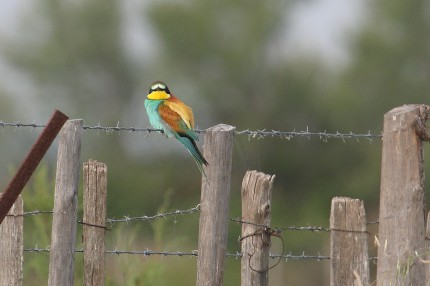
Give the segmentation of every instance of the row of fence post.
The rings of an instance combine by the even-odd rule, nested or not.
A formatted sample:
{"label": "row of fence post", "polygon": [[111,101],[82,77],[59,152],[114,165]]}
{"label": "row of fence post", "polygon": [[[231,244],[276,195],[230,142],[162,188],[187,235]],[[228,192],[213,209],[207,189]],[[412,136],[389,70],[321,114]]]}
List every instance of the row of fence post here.
{"label": "row of fence post", "polygon": [[[378,242],[377,285],[422,285],[430,276],[430,271],[426,261],[427,246],[424,210],[424,181],[422,140],[415,130],[426,118],[428,107],[420,105],[407,105],[392,110],[385,115],[384,120],[381,177],[381,192]],[[201,208],[199,231],[197,273],[196,286],[211,285],[222,285],[227,248],[228,219],[234,127],[221,124],[207,130],[205,134],[204,156],[211,163],[206,169],[207,176],[202,179]],[[83,120],[69,120],[64,127],[60,136],[58,152],[54,210],[50,252],[49,285],[73,285],[74,262],[77,215],[77,196],[80,168],[80,150]],[[242,201],[241,276],[242,285],[268,285],[270,239],[274,231],[270,229],[272,188],[275,176],[248,170],[242,182]],[[331,276],[330,285],[370,285],[369,264],[365,210],[362,201],[348,198],[335,197],[332,202],[330,218]],[[105,164],[94,161],[84,163],[84,215],[82,223],[84,227],[84,285],[104,285],[105,267],[105,243],[107,172]],[[23,251],[22,200],[18,200],[0,227],[0,285],[22,285],[22,255]]]}
{"label": "row of fence post", "polygon": [[[242,183],[242,203],[241,276],[242,285],[269,285],[269,265],[270,233],[261,231],[270,225],[272,187],[274,176],[255,171],[247,171]],[[350,285],[342,283],[346,281],[355,281],[355,276],[348,275],[352,268],[364,285],[368,285],[369,277],[367,250],[366,221],[362,201],[345,198],[333,198],[330,225],[332,230],[331,243],[331,278],[337,282],[331,285]],[[83,225],[84,285],[104,285],[105,277],[105,244],[107,172],[106,164],[91,160],[84,164],[84,206]],[[22,285],[23,221],[23,212],[21,197],[0,227],[0,237],[10,239],[1,239],[0,244],[1,253],[11,253],[0,260],[0,285]],[[50,266],[49,281],[62,281],[61,285],[73,285],[73,275],[69,275],[71,270],[60,266],[74,264],[74,255],[69,254],[68,261],[64,262],[66,258],[58,259],[50,263],[58,263],[57,267]],[[197,267],[200,274],[197,285],[222,285],[223,268],[219,268],[199,262]],[[209,242],[205,247],[199,242],[198,260],[201,253],[210,252],[218,253],[220,261],[212,261],[222,267],[226,256],[227,241],[221,241],[217,240],[212,246]],[[226,218],[217,226],[220,232],[226,235],[228,223]],[[52,234],[58,236],[70,229],[72,222],[67,225],[59,226],[55,229],[61,234]],[[66,252],[75,244],[68,237],[62,244]],[[211,240],[208,236],[200,229],[200,240]],[[210,279],[222,279],[216,284],[212,284]],[[51,257],[57,257],[54,252],[51,248]],[[204,276],[209,280],[202,280]]]}

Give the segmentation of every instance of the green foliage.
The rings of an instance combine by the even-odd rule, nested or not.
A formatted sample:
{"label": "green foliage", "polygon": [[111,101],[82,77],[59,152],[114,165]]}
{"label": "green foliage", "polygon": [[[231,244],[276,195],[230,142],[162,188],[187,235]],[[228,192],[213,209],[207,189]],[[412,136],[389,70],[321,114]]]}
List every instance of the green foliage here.
{"label": "green foliage", "polygon": [[[373,116],[360,116],[360,125],[365,126],[375,125],[382,129],[381,115],[394,107],[409,103],[427,103],[424,96],[430,87],[429,76],[429,71],[425,64],[430,55],[429,49],[425,48],[429,41],[427,36],[430,32],[430,19],[424,11],[428,11],[428,5],[426,1],[417,0],[407,3],[400,1],[380,1],[371,3],[370,7],[372,18],[367,22],[362,31],[354,40],[353,57],[353,63],[350,67],[341,77],[339,84],[334,89],[335,103],[338,108],[340,114],[332,114],[333,120],[340,115],[345,115],[343,124],[350,126],[356,124],[356,119],[360,113]],[[355,117],[347,116],[354,109]]]}
{"label": "green foliage", "polygon": [[[53,210],[54,193],[55,185],[55,181],[51,170],[47,164],[42,163],[38,167],[23,192],[24,208],[25,211],[32,211],[36,210],[45,211],[49,211]],[[25,217],[24,222],[24,248],[50,248],[52,220],[52,214],[40,214],[38,215]],[[24,257],[24,285],[42,285],[46,284],[48,280],[49,260],[50,260],[49,253],[26,253]],[[83,279],[83,256],[79,253],[75,255],[75,283],[81,286]],[[77,238],[82,237],[78,229]]]}
{"label": "green foliage", "polygon": [[[282,23],[288,15],[286,11],[290,1],[245,2],[241,1],[225,1],[209,3],[194,0],[185,5],[178,3],[158,3],[152,6],[148,14],[157,32],[157,36],[164,49],[162,56],[157,61],[158,67],[156,71],[168,79],[185,85],[184,90],[190,93],[195,99],[202,98],[205,103],[195,100],[195,106],[206,104],[211,108],[207,110],[212,116],[212,122],[229,122],[238,127],[245,122],[248,128],[252,122],[246,114],[250,109],[261,118],[270,110],[259,104],[271,104],[271,99],[279,96],[271,93],[274,81],[272,77],[275,72],[276,66],[270,65],[270,46],[277,37],[282,27]],[[229,100],[220,100],[222,97]]]}
{"label": "green foliage", "polygon": [[[46,164],[41,164],[36,170],[27,186],[23,191],[24,211],[31,211],[38,210],[45,211],[51,211],[53,208],[54,181]],[[31,248],[35,247],[44,248],[49,247],[50,243],[52,219],[52,215],[48,214],[42,214],[24,218],[24,248]],[[42,285],[46,284],[48,280],[49,258],[49,254],[43,253],[38,254],[32,253],[27,253],[24,257],[24,283],[27,285]]]}
{"label": "green foliage", "polygon": [[32,23],[26,32],[31,33],[39,37],[29,37],[17,38],[17,42],[6,42],[0,46],[1,50],[12,64],[20,67],[22,72],[31,77],[34,87],[32,96],[37,96],[41,110],[46,107],[57,107],[73,118],[79,118],[85,114],[85,119],[89,122],[117,122],[121,114],[121,101],[131,96],[130,90],[132,77],[121,43],[120,11],[117,2],[112,0],[74,3],[57,2],[50,0],[37,1],[34,8],[36,15],[43,15],[41,20],[34,16],[26,20]]}
{"label": "green foliage", "polygon": [[[144,278],[144,271],[145,269],[140,257],[132,255],[120,255],[122,256],[114,257],[108,256],[107,259],[106,285],[143,285]],[[123,248],[126,249],[135,249],[138,239],[139,229],[136,227],[133,228],[125,225],[120,226],[115,228],[115,233],[113,234],[115,238],[115,242]]]}
{"label": "green foliage", "polygon": [[[159,219],[152,222],[151,221],[151,226],[153,230],[154,236],[155,247],[159,249],[162,247],[163,241],[164,236],[165,238],[166,232],[165,230],[166,224],[165,220]],[[162,204],[158,209],[158,213],[166,213],[171,205],[171,198],[173,194],[173,190],[169,188],[164,195],[164,200]]]}
{"label": "green foliage", "polygon": [[[163,261],[154,259],[145,259],[136,255],[123,255],[118,257],[112,256],[108,256],[108,268],[106,280],[107,285],[158,285],[166,283],[166,266]],[[42,163],[37,169],[28,185],[23,192],[24,206],[25,211],[42,210],[44,211],[53,209],[54,189],[55,187],[53,177],[47,165]],[[40,215],[29,216],[25,218],[24,244],[26,248],[31,248],[35,247],[44,248],[49,248],[51,236],[52,215],[48,214],[38,214]],[[44,285],[48,280],[49,258],[49,254],[43,253],[38,254],[32,253],[27,253],[25,257],[24,270],[25,284],[29,283],[31,276],[31,284]],[[133,250],[140,246],[143,248],[149,248],[141,243],[141,237],[142,231],[139,225],[134,226],[122,224],[108,233],[108,238],[123,249]],[[154,238],[153,242],[148,241],[156,249],[163,249],[166,247],[164,239],[166,235],[166,220],[160,219],[151,223]],[[75,257],[75,285],[81,285],[83,280],[83,258],[81,253],[77,253]],[[158,209],[158,213],[163,213],[168,212],[171,202],[172,190],[168,190],[164,196],[164,201]],[[78,240],[78,244],[83,243]]]}
{"label": "green foliage", "polygon": [[[135,255],[123,255],[116,257],[108,257],[108,266],[107,285],[123,285],[128,286],[149,285],[166,285],[170,283],[166,280],[166,262],[156,259],[148,259]],[[142,230],[139,225],[133,226],[121,224],[113,229],[114,242],[116,246],[120,245],[122,249],[134,250],[138,247],[146,249],[148,245],[142,245]],[[164,243],[166,220],[160,219],[151,222],[154,238],[152,242],[146,241],[156,249],[165,249],[166,245]],[[170,207],[172,190],[166,192],[163,203],[158,209],[158,213],[166,213]]]}

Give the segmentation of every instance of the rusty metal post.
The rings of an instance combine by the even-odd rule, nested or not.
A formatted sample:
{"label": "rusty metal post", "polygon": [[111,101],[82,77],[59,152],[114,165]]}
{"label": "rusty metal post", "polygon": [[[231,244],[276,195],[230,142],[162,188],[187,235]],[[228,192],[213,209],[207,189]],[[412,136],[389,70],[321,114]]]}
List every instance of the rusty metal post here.
{"label": "rusty metal post", "polygon": [[56,109],[46,126],[32,147],[26,158],[24,160],[19,169],[11,181],[0,199],[0,224],[11,208],[43,157],[66,121],[67,121],[68,117]]}

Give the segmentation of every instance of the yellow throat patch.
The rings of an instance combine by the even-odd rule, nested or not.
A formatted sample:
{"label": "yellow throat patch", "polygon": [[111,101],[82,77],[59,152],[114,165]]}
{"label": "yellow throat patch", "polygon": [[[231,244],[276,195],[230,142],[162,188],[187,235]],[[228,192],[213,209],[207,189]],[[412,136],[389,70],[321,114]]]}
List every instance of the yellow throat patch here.
{"label": "yellow throat patch", "polygon": [[147,95],[147,99],[154,100],[164,100],[170,98],[170,94],[169,94],[164,91],[153,91]]}

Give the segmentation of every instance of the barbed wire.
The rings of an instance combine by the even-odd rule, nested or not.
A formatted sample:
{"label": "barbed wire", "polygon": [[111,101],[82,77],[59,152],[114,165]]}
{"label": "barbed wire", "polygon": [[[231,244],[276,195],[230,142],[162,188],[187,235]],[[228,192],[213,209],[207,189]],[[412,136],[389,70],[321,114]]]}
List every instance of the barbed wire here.
{"label": "barbed wire", "polygon": [[[150,216],[144,215],[145,216],[132,217],[124,216],[123,218],[119,219],[112,218],[112,219],[107,218],[106,222],[111,225],[122,222],[127,223],[138,220],[143,221],[169,217],[170,216],[177,216],[195,213],[200,211],[200,203],[194,207],[188,209],[180,210],[178,209],[170,212],[164,213],[158,213],[154,215]],[[16,214],[12,215],[8,214],[7,216],[32,216],[46,214],[53,214],[53,211],[39,210],[35,210],[31,211],[27,211],[22,214]]]}
{"label": "barbed wire", "polygon": [[44,214],[53,214],[53,211],[33,210],[35,211],[31,211],[25,212],[21,214],[7,214],[7,216],[14,217],[18,217],[23,216],[21,217],[32,216]]}
{"label": "barbed wire", "polygon": [[24,211],[23,216],[31,216],[43,214],[53,214],[53,211],[47,211],[35,210],[37,211],[33,211],[25,212]]}
{"label": "barbed wire", "polygon": [[[113,250],[106,250],[104,253],[112,255],[127,255],[160,256],[169,256],[188,257],[186,256],[194,257],[198,257],[198,250],[186,251],[157,251],[148,249],[142,250],[121,250],[115,249]],[[269,253],[269,258],[274,259],[278,259],[280,258],[286,261],[291,260],[316,260],[318,261],[329,260],[332,258],[330,256],[322,255],[318,253],[317,255],[309,255],[304,253],[295,255],[290,252],[287,254],[279,254]],[[41,253],[50,253],[50,248],[38,248],[37,246],[32,248],[25,248],[24,252],[40,254]],[[225,253],[227,258],[232,258],[237,260],[242,258],[243,254],[238,251],[234,253],[230,252]],[[369,257],[369,261],[377,261],[377,257]],[[82,249],[76,249],[75,252],[78,253],[82,253],[85,251]]]}
{"label": "barbed wire", "polygon": [[[154,215],[149,215],[137,216],[133,217],[125,216],[119,219],[113,218],[109,218],[106,220],[106,224],[111,226],[110,227],[94,225],[90,224],[80,221],[77,222],[88,226],[100,227],[108,229],[112,226],[118,223],[129,223],[137,221],[146,221],[159,219],[164,218],[188,215],[200,212],[200,203],[195,206],[188,209],[176,209],[176,210],[164,213],[158,213]],[[337,229],[331,229],[326,227],[320,226],[313,226],[309,225],[305,226],[300,226],[290,225],[292,226],[274,227],[271,228],[280,232],[289,231],[300,231],[321,232],[340,231]],[[25,212],[21,215],[7,215],[10,216],[31,216],[49,214],[53,215],[53,211],[41,210],[34,210]],[[247,224],[252,225],[258,227],[267,227],[267,225],[261,224],[245,221],[240,218],[227,218],[231,221],[240,224]],[[367,223],[367,225],[371,225],[380,223],[377,221],[372,221]],[[347,232],[349,230],[341,230]],[[356,231],[350,231],[353,232],[358,232]]]}
{"label": "barbed wire", "polygon": [[[107,133],[117,132],[126,131],[130,133],[136,132],[139,133],[149,133],[153,132],[164,133],[162,129],[148,128],[125,127],[123,127],[119,126],[119,122],[117,126],[110,126],[104,127],[106,126],[101,126],[100,124],[93,126],[84,125],[83,128],[85,130],[89,130],[104,131]],[[198,130],[198,132],[203,132],[200,130]]]}
{"label": "barbed wire", "polygon": [[290,252],[289,254],[281,254],[283,255],[277,254],[269,254],[269,257],[273,259],[279,259],[279,258],[287,260],[285,261],[292,260],[315,260],[319,261],[326,260],[330,260],[331,258],[330,256],[326,256],[318,254],[319,255],[306,255],[304,252],[300,255],[294,255]]}
{"label": "barbed wire", "polygon": [[[291,253],[285,254],[277,254],[269,253],[269,258],[274,259],[279,259],[279,258],[287,260],[316,260],[320,261],[325,260],[330,260],[331,258],[330,256],[326,256],[318,254],[319,255],[308,255],[303,252],[301,253],[303,254],[295,255],[290,252]],[[243,254],[239,252],[235,252],[237,253],[227,253],[226,256],[230,258],[238,259],[242,259]]]}
{"label": "barbed wire", "polygon": [[[104,253],[112,255],[131,255],[154,256],[156,255],[161,256],[172,256],[187,257],[185,256],[198,257],[198,250],[186,251],[157,251],[148,249],[142,250],[123,250],[115,249],[113,250],[106,250]],[[287,260],[317,260],[319,261],[332,259],[328,256],[320,255],[307,255],[303,252],[302,254],[298,255],[294,255],[290,252],[289,254],[274,254],[270,253],[269,256],[272,259],[279,259],[279,258]],[[50,248],[38,248],[37,246],[32,248],[25,248],[24,252],[40,254],[38,253],[49,253],[51,252]],[[226,252],[226,258],[241,259],[243,254],[239,252],[231,253],[233,252]],[[78,253],[82,253],[85,251],[82,249],[76,249],[75,252]]]}
{"label": "barbed wire", "polygon": [[306,137],[309,139],[312,137],[317,137],[322,141],[326,142],[330,139],[339,139],[344,142],[348,139],[355,139],[357,142],[361,139],[366,139],[371,142],[375,139],[381,139],[383,134],[371,134],[370,130],[366,133],[355,133],[351,131],[346,133],[338,132],[340,131],[333,132],[329,132],[325,131],[321,132],[315,132],[309,131],[309,127],[305,130],[299,131],[294,130],[292,131],[280,131],[272,130],[268,131],[264,129],[262,130],[254,130],[256,131],[248,130],[236,131],[236,135],[248,135],[249,139],[253,138],[260,139],[267,137],[276,137],[289,140],[298,137]]}
{"label": "barbed wire", "polygon": [[123,223],[121,222],[128,223],[134,221],[143,221],[156,219],[169,217],[170,216],[174,216],[174,217],[188,214],[192,214],[200,211],[200,204],[199,204],[194,207],[189,209],[181,210],[176,210],[171,212],[163,213],[158,213],[154,215],[150,216],[145,215],[143,216],[132,217],[124,216],[124,218],[118,219],[108,219],[106,220],[107,224],[113,225],[117,223]]}
{"label": "barbed wire", "polygon": [[[308,255],[303,252],[301,253],[303,254],[295,255],[290,252],[291,253],[285,254],[277,254],[269,253],[269,258],[274,259],[279,259],[279,258],[287,260],[285,261],[292,260],[316,260],[320,261],[325,260],[330,260],[331,258],[330,256],[326,256],[318,254],[319,255]],[[239,252],[235,252],[237,253],[227,253],[227,257],[231,258],[240,259],[242,258],[243,254]]]}
{"label": "barbed wire", "polygon": [[43,128],[47,126],[45,124],[27,123],[21,123],[17,121],[15,122],[3,122],[1,119],[0,121],[0,127],[15,127],[16,129],[22,127],[31,127],[35,129],[36,128]]}
{"label": "barbed wire", "polygon": [[[353,139],[357,141],[361,139],[366,139],[371,142],[375,139],[381,139],[383,134],[374,134],[369,131],[366,133],[343,132],[335,131],[337,132],[319,131],[315,132],[313,131],[309,131],[309,127],[304,130],[283,131],[260,129],[262,130],[250,130],[248,129],[239,131],[235,131],[235,135],[247,135],[249,139],[262,139],[268,137],[285,139],[290,140],[297,137],[305,137],[309,139],[312,137],[316,137],[325,142],[331,139],[339,139],[345,142],[346,140]],[[103,131],[107,133],[118,132],[125,131],[131,133],[135,132],[140,133],[150,133],[152,132],[163,133],[162,129],[148,128],[126,127],[119,126],[119,121],[116,126],[103,126],[99,124],[92,126],[88,125],[84,125],[82,129],[86,130]],[[46,126],[44,124],[12,122],[4,122],[0,120],[0,127],[13,127],[16,129],[23,127],[36,128],[42,128]],[[196,133],[203,133],[207,130],[196,129]]]}
{"label": "barbed wire", "polygon": [[[325,256],[320,254],[316,255],[306,255],[304,252],[300,255],[294,255],[290,252],[289,254],[282,254],[284,255],[276,254],[269,254],[269,257],[273,259],[277,259],[279,258],[287,260],[285,261],[292,260],[315,260],[320,261],[325,260],[329,260],[332,258],[329,256]],[[368,260],[371,261],[375,262],[377,261],[377,257],[369,257]]]}
{"label": "barbed wire", "polygon": [[[281,233],[288,230],[289,231],[301,231],[320,232],[324,232],[339,231],[343,232],[360,233],[365,233],[369,235],[371,234],[369,231],[365,230],[364,231],[360,230],[348,230],[344,229],[330,228],[319,226],[313,226],[307,225],[309,226],[295,226],[273,227],[270,228],[280,233]],[[241,220],[243,219],[235,218],[229,218],[229,220],[235,222],[239,224],[246,224],[255,226],[261,228],[265,228],[269,227],[266,225]],[[370,225],[379,224],[379,221],[373,221],[366,223],[366,225]]]}
{"label": "barbed wire", "polygon": [[[320,226],[286,226],[284,227],[273,227],[271,228],[282,232],[287,230],[296,231],[302,231],[321,232],[327,232],[332,231],[328,228],[327,228]],[[258,227],[267,227],[267,225],[244,221],[242,219],[236,218],[229,218],[229,220],[235,222],[239,224],[247,224],[252,225]]]}
{"label": "barbed wire", "polygon": [[[117,223],[128,223],[134,221],[141,221],[152,220],[162,218],[166,218],[171,216],[175,216],[174,217],[183,215],[192,214],[200,211],[200,203],[195,206],[188,209],[177,209],[173,211],[164,213],[158,213],[154,215],[147,215],[132,217],[125,216],[121,219],[109,218],[106,221],[107,224],[113,225]],[[325,232],[329,232],[330,228],[319,226],[293,226],[275,227],[273,228],[282,232],[287,230],[298,231]],[[34,210],[32,211],[27,211],[22,214],[9,214],[6,216],[31,216],[47,214],[53,214],[53,210]],[[228,220],[241,224],[248,224],[253,225],[259,227],[267,227],[266,225],[245,221],[239,218],[228,218]],[[379,224],[378,220],[366,222],[366,225],[370,225]]]}
{"label": "barbed wire", "polygon": [[[49,253],[50,251],[50,249],[48,248],[39,248],[36,246],[37,247],[29,248],[24,248],[23,250],[24,252],[37,253]],[[77,249],[76,252],[79,252]]]}

